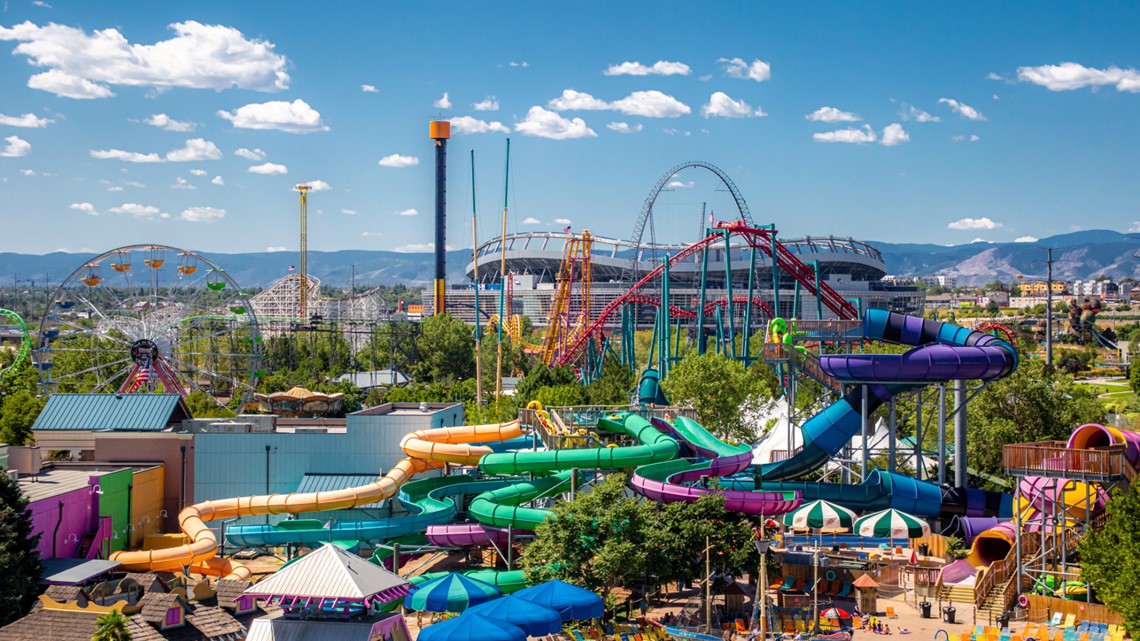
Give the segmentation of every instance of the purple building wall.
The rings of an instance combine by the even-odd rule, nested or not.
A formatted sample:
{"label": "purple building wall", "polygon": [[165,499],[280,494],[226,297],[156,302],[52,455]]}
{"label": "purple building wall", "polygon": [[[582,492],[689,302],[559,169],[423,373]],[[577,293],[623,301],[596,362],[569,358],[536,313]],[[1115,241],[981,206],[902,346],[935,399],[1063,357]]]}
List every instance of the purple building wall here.
{"label": "purple building wall", "polygon": [[31,503],[28,507],[32,514],[32,522],[33,532],[40,534],[38,548],[41,558],[69,558],[74,557],[85,534],[95,529],[98,521],[98,494],[93,494],[90,486]]}

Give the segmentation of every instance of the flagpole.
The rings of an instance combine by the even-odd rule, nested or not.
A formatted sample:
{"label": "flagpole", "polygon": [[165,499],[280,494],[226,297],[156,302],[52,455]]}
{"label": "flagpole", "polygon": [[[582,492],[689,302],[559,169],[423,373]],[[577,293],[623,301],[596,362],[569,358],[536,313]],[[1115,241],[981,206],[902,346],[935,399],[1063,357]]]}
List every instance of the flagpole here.
{"label": "flagpole", "polygon": [[500,246],[501,257],[500,264],[500,283],[498,337],[497,352],[496,381],[496,398],[502,398],[502,357],[503,325],[509,320],[504,317],[505,307],[505,290],[507,279],[505,269],[506,247],[505,242],[507,230],[509,183],[510,143],[509,136],[506,140],[506,161],[504,181],[504,203],[502,221],[502,232]]}
{"label": "flagpole", "polygon": [[483,400],[481,366],[481,339],[479,294],[478,267],[478,252],[475,183],[475,152],[472,148],[470,152],[471,162],[472,223],[473,245],[473,274],[475,315],[475,355],[476,377],[476,405],[481,408]]}

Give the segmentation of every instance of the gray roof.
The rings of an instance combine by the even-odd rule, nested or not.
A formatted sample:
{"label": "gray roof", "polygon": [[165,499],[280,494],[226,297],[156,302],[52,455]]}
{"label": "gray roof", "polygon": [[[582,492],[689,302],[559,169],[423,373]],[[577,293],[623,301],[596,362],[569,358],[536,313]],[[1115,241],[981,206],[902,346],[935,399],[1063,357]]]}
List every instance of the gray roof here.
{"label": "gray roof", "polygon": [[410,583],[399,576],[335,546],[326,544],[279,571],[275,575],[256,584],[246,590],[245,594],[267,597],[286,596],[291,597],[365,600],[385,591],[406,588]]}
{"label": "gray roof", "polygon": [[98,576],[108,572],[122,565],[120,561],[98,560],[100,559],[89,560],[65,558],[44,559],[44,577],[40,582],[55,585],[81,585]]}
{"label": "gray roof", "polygon": [[308,620],[296,620],[262,618],[252,621],[244,641],[310,641],[317,638],[323,641],[369,641],[373,623],[369,622],[320,621]]}
{"label": "gray roof", "polygon": [[33,425],[33,431],[53,430],[108,431],[139,431],[156,432],[165,430],[171,424],[178,423],[190,417],[190,413],[180,396],[173,394],[53,394]]}
{"label": "gray roof", "polygon": [[[298,493],[323,492],[358,487],[377,482],[380,476],[376,473],[339,474],[335,473],[305,473],[302,478],[296,491]],[[370,505],[374,506],[383,502],[381,501]]]}

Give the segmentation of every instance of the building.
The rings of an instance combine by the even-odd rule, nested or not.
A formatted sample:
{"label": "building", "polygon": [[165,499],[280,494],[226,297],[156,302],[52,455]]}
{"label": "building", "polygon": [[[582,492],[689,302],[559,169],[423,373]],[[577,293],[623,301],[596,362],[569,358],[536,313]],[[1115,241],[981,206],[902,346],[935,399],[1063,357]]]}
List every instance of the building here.
{"label": "building", "polygon": [[1071,283],[1069,290],[1074,296],[1097,296],[1103,298],[1110,298],[1115,299],[1121,294],[1120,285],[1112,281],[1103,279],[1099,280],[1076,280]]}
{"label": "building", "polygon": [[[806,264],[818,263],[819,278],[861,308],[882,308],[907,313],[921,313],[925,294],[913,284],[901,286],[882,282],[887,269],[878,250],[865,242],[828,236],[784,239],[780,242]],[[509,303],[512,313],[528,316],[536,326],[545,326],[555,292],[555,283],[566,244],[575,236],[570,233],[536,232],[508,235],[505,240],[507,274],[511,274]],[[591,251],[590,309],[599,310],[628,291],[632,283],[636,257],[636,272],[643,275],[660,265],[662,259],[683,249],[684,245],[637,246],[628,241],[594,236]],[[446,306],[450,314],[473,324],[476,286],[482,319],[499,313],[501,243],[499,238],[484,243],[477,252],[479,282],[451,286],[446,293]],[[726,273],[730,261],[732,288],[746,288],[749,276],[749,248],[733,245],[728,262],[722,246],[708,250],[707,297],[713,300],[726,296]],[[700,292],[701,259],[699,255],[670,267],[670,297],[679,306],[695,305]],[[778,314],[785,317],[816,318],[816,297],[798,289],[796,282],[785,274],[780,283]],[[772,263],[767,259],[757,262],[753,277],[759,297],[772,301]],[[638,316],[639,327],[649,327],[653,324],[652,313]],[[434,293],[429,287],[423,294],[425,308],[431,310]],[[582,300],[571,300],[571,313],[581,309]],[[474,277],[475,262],[467,266],[468,277]],[[614,328],[620,323],[619,315],[610,317]],[[830,318],[834,315],[824,307],[823,318]]]}
{"label": "building", "polygon": [[[1045,297],[1049,289],[1048,281],[1034,281],[1020,284],[1020,292],[1022,296],[1036,296]],[[1066,283],[1062,281],[1053,281],[1051,289],[1054,295],[1063,294],[1066,290]]]}
{"label": "building", "polygon": [[953,289],[957,287],[957,281],[955,276],[939,275],[924,275],[914,277],[914,282],[921,283],[927,287],[940,287],[946,289]]}
{"label": "building", "polygon": [[1009,307],[1016,309],[1025,309],[1041,305],[1048,305],[1048,298],[1044,296],[1011,296],[1009,299]]}

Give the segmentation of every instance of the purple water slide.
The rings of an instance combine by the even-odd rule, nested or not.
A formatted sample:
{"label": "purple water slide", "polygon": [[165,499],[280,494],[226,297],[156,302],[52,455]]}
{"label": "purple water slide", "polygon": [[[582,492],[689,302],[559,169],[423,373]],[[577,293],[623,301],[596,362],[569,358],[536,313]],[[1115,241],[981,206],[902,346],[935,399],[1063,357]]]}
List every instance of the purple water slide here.
{"label": "purple water slide", "polygon": [[1123,437],[1126,448],[1125,457],[1134,468],[1140,469],[1140,433],[1129,431],[1111,429],[1099,424],[1091,423],[1080,426],[1074,431],[1068,442],[1068,448],[1073,449],[1089,449],[1118,444],[1117,434]]}
{"label": "purple water slide", "polygon": [[[681,475],[673,475],[663,482],[650,479],[635,474],[631,482],[637,492],[652,500],[666,503],[677,502],[696,502],[703,495],[715,492],[725,496],[725,506],[727,510],[753,515],[775,516],[789,512],[799,507],[803,501],[800,493],[766,492],[714,489],[681,485],[671,482]],[[787,498],[788,494],[792,494],[793,498]]]}
{"label": "purple water slide", "polygon": [[1004,347],[992,346],[957,346],[933,344],[916,348],[900,355],[866,354],[850,354],[821,356],[820,365],[825,373],[840,380],[853,381],[903,382],[923,382],[947,380],[990,379],[1004,375],[1009,370],[1010,351]]}
{"label": "purple water slide", "polygon": [[[434,525],[427,527],[426,536],[430,544],[447,547],[484,547],[492,545],[502,548],[510,543],[507,529],[490,527],[477,523],[462,524]],[[523,530],[514,530],[514,536],[533,534]]]}
{"label": "purple water slide", "polygon": [[986,530],[994,527],[1009,520],[996,517],[981,517],[955,516],[950,526],[947,531],[962,538],[964,545],[968,546],[972,544],[977,535]]}
{"label": "purple water slide", "polygon": [[960,559],[944,567],[941,572],[941,579],[944,584],[957,584],[977,574],[977,570],[965,559]]}

